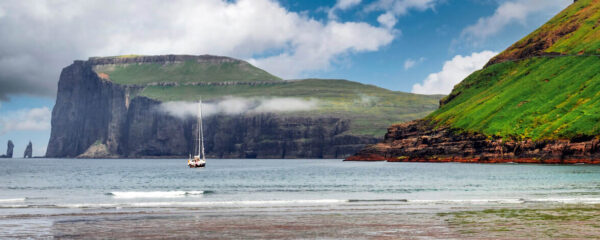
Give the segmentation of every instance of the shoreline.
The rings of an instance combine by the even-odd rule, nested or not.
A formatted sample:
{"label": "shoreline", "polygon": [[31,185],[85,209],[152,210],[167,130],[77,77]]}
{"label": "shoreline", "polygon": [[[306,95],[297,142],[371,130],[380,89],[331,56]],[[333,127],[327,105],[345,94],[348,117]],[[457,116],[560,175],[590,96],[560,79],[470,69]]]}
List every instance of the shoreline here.
{"label": "shoreline", "polygon": [[584,164],[595,165],[600,165],[600,159],[546,159],[526,158],[504,159],[488,158],[490,159],[480,158],[471,158],[449,157],[437,157],[425,158],[421,157],[417,158],[403,157],[392,158],[374,154],[367,155],[361,155],[348,157],[343,161],[356,162],[412,162],[435,163],[464,163],[487,164],[504,164],[508,163],[525,164],[541,164],[564,165]]}
{"label": "shoreline", "polygon": [[[0,231],[0,238],[58,238],[79,239],[134,238],[157,239],[173,238],[182,239],[231,239],[248,238],[269,239],[326,238],[377,239],[483,239],[588,238],[600,234],[599,216],[600,204],[530,204],[525,206],[509,205],[454,205],[402,208],[392,205],[374,205],[366,204],[346,209],[308,208],[258,209],[239,209],[232,211],[190,209],[179,211],[164,209],[159,211],[111,212],[85,212],[74,214],[63,214],[28,216],[18,216],[0,219],[0,230],[8,227],[12,231]],[[29,228],[33,225],[37,228],[38,232]]]}

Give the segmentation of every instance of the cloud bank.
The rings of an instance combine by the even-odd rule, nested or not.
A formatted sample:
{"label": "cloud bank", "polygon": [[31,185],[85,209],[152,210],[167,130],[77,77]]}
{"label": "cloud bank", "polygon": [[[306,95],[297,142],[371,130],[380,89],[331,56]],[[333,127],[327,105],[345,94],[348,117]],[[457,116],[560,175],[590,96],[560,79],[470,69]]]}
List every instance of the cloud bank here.
{"label": "cloud bank", "polygon": [[449,94],[455,85],[459,83],[465,78],[475,71],[480,69],[493,57],[499,53],[491,51],[484,51],[477,53],[473,53],[469,56],[456,55],[452,60],[445,62],[442,71],[430,74],[423,82],[413,85],[412,93],[425,94]]}
{"label": "cloud bank", "polygon": [[[215,114],[234,115],[248,113],[264,113],[283,112],[306,111],[318,108],[318,100],[307,100],[296,98],[246,98],[230,97],[216,102],[203,102],[202,106],[203,116],[207,117]],[[180,118],[196,117],[198,113],[198,104],[191,102],[165,102],[160,104],[157,108],[158,111]]]}
{"label": "cloud bank", "polygon": [[[353,53],[375,51],[392,42],[394,38],[392,30],[383,26],[374,26],[364,22],[339,22],[335,20],[316,20],[300,13],[289,11],[273,0],[205,0],[201,1],[185,0],[133,0],[129,1],[105,0],[72,1],[50,0],[46,1],[28,0],[6,0],[0,2],[0,99],[6,100],[7,94],[30,94],[54,97],[60,69],[68,65],[75,59],[86,59],[90,56],[105,56],[127,54],[211,54],[231,56],[248,60],[266,70],[285,78],[293,78],[307,72],[328,69],[336,59]],[[361,1],[339,1],[339,8],[348,8]]]}
{"label": "cloud bank", "polygon": [[17,111],[5,112],[0,118],[0,135],[3,135],[11,131],[45,131],[50,129],[51,117],[51,111],[47,106],[42,108],[23,109]]}

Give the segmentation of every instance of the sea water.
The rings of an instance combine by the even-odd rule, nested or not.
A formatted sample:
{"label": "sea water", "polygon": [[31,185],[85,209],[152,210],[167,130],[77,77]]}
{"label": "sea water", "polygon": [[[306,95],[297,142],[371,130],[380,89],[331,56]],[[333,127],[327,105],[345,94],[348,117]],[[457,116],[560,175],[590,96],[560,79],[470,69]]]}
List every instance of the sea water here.
{"label": "sea water", "polygon": [[[209,159],[206,168],[188,169],[186,159],[0,159],[0,238],[39,238],[66,237],[85,232],[89,235],[74,235],[82,238],[95,237],[101,238],[134,237],[141,232],[135,229],[160,227],[182,234],[191,232],[177,230],[188,224],[206,226],[206,219],[241,222],[244,228],[261,228],[265,226],[254,224],[256,219],[266,217],[274,222],[289,220],[289,216],[300,216],[295,221],[305,221],[309,226],[341,216],[361,214],[358,219],[379,220],[382,213],[391,221],[410,211],[444,211],[455,209],[474,209],[478,206],[493,207],[535,207],[546,204],[600,204],[600,166],[584,165],[479,164],[439,163],[344,162],[340,160],[281,160],[237,159]],[[192,234],[213,233],[215,238],[229,231],[223,228],[222,232],[200,231]],[[343,218],[348,220],[337,227],[342,230],[348,224],[356,224],[352,218]],[[357,232],[368,231],[372,225],[365,223],[364,228],[356,228]],[[114,236],[115,230],[132,232]],[[242,231],[232,239],[248,234]],[[435,212],[428,218],[435,221]],[[259,234],[256,238],[269,238]],[[348,235],[332,235],[339,238]]]}
{"label": "sea water", "polygon": [[476,204],[483,203],[514,204],[532,202],[600,203],[600,166],[584,165],[473,164],[445,163],[344,162],[340,160],[269,160],[247,159],[210,159],[206,168],[189,169],[185,159],[2,159],[0,163],[0,214],[8,214],[16,209],[60,209],[55,211],[72,211],[68,209],[158,208],[234,206],[326,204],[330,205],[366,202],[396,202],[400,204],[436,204],[455,203]]}

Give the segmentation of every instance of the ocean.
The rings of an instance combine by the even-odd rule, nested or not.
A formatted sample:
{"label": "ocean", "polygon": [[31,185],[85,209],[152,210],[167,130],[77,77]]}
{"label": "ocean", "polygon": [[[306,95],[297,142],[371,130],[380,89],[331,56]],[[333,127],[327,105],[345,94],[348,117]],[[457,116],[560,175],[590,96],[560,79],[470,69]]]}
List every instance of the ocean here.
{"label": "ocean", "polygon": [[[496,208],[527,208],[544,206],[583,205],[595,206],[600,203],[600,166],[582,165],[475,164],[441,163],[344,162],[340,160],[271,160],[249,159],[209,159],[206,168],[189,169],[185,159],[1,159],[0,164],[0,238],[137,238],[139,233],[148,233],[161,228],[173,230],[144,236],[161,238],[168,237],[194,238],[199,236],[222,238],[327,238],[366,237],[349,232],[344,236],[344,225],[358,213],[363,221],[379,214],[385,214],[364,224],[383,219],[405,219],[409,221],[428,221],[443,226],[435,214],[460,210]],[[256,229],[287,220],[293,226],[335,222],[337,218],[341,221],[334,235],[325,230],[276,231]],[[226,229],[196,232],[202,235],[184,235],[178,227],[185,226],[198,230],[196,224],[208,227],[221,222],[235,222],[254,230]],[[383,227],[373,233],[375,237],[393,235]],[[430,214],[417,220],[406,217],[407,213]],[[113,235],[126,228],[130,230],[123,235]],[[257,218],[268,222],[257,225]],[[133,223],[141,229],[131,228]]]}

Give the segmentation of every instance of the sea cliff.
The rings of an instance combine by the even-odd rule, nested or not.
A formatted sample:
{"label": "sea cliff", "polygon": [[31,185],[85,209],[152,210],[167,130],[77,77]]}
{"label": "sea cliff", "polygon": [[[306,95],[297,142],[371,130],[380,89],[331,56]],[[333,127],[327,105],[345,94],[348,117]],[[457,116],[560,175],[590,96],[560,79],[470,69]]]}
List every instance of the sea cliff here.
{"label": "sea cliff", "polygon": [[[52,114],[52,129],[46,157],[111,158],[131,158],[154,157],[161,158],[186,157],[194,151],[196,118],[181,118],[157,110],[162,102],[172,99],[178,101],[195,100],[201,97],[207,102],[218,101],[218,96],[214,96],[215,89],[221,89],[228,94],[236,88],[244,88],[242,92],[256,91],[259,95],[264,87],[292,88],[304,83],[309,93],[329,93],[312,84],[322,84],[321,80],[291,81],[281,80],[242,61],[230,58],[206,55],[200,56],[190,56],[166,55],[166,56],[91,58],[87,61],[77,61],[63,69],[59,81],[57,99]],[[326,109],[314,114],[281,114],[274,112],[251,112],[236,114],[216,114],[204,118],[206,151],[208,158],[344,158],[358,151],[367,144],[373,144],[381,140],[376,135],[357,132],[357,115],[335,109]],[[423,116],[435,108],[440,97],[422,96],[428,102],[396,109],[403,111],[409,108],[409,116]],[[186,74],[197,69],[190,70],[189,63],[211,70],[211,80],[200,74],[180,75],[173,74],[173,68],[186,67]],[[214,66],[227,66],[227,76],[215,70]],[[384,126],[385,122],[375,120],[367,125],[377,124]],[[413,102],[421,96],[406,94]],[[180,91],[200,91],[184,95]],[[257,77],[247,81],[245,75]],[[329,82],[348,84],[346,82],[329,80]],[[264,90],[265,94],[273,94],[273,90]],[[241,72],[232,74],[231,67]],[[386,90],[385,94],[397,94]],[[137,69],[128,73],[130,67]],[[211,64],[207,68],[200,64]],[[285,91],[299,92],[293,89]],[[357,105],[350,101],[348,105]],[[348,92],[357,91],[349,88]],[[151,95],[158,92],[160,96]]]}

